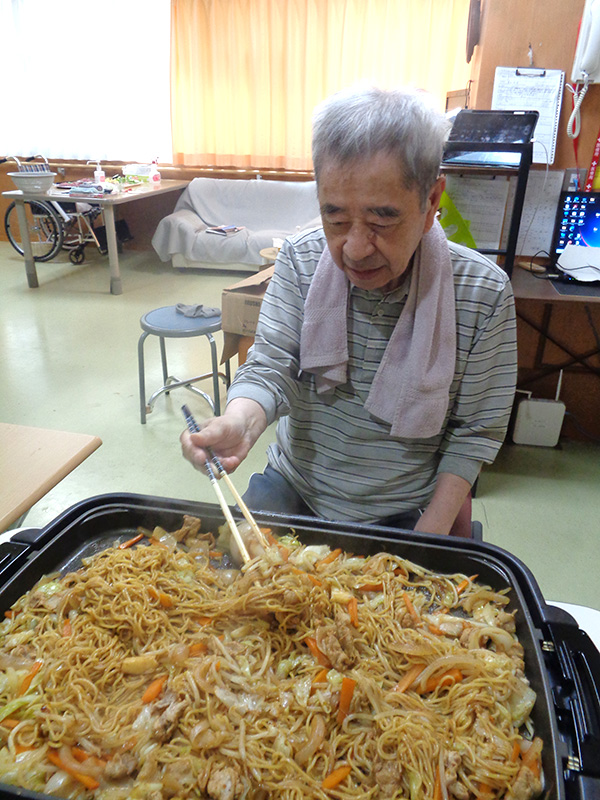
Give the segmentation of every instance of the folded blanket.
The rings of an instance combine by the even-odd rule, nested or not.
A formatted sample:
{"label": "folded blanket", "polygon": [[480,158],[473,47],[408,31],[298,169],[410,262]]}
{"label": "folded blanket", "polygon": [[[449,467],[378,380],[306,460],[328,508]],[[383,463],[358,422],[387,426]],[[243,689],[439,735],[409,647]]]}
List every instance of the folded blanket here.
{"label": "folded blanket", "polygon": [[221,312],[219,308],[210,307],[199,304],[188,305],[180,303],[176,304],[176,311],[187,317],[192,317],[196,318],[200,317],[205,318],[216,316],[220,314]]}
{"label": "folded blanket", "polygon": [[[371,415],[391,424],[391,436],[406,438],[429,438],[440,433],[447,412],[450,386],[454,375],[456,355],[455,304],[452,268],[446,238],[439,223],[435,222],[432,228],[423,238],[414,255],[408,296],[374,379],[365,406]],[[347,381],[348,346],[347,341],[347,312],[350,284],[344,273],[336,266],[326,247],[318,264],[307,296],[300,348],[300,368],[315,375],[317,393],[327,392]]]}

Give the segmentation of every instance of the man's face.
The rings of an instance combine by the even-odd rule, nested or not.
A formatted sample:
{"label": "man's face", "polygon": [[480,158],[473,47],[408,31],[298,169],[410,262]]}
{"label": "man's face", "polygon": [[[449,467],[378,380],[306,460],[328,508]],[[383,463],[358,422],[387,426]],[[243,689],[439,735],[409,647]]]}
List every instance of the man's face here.
{"label": "man's face", "polygon": [[397,161],[387,153],[379,153],[372,157],[346,164],[333,162],[322,167],[318,182],[318,195],[324,230],[332,257],[337,266],[342,269],[352,284],[365,290],[382,289],[389,291],[398,286],[422,237],[432,227],[445,183],[443,178],[438,179],[431,191],[423,211],[417,190],[407,190]]}

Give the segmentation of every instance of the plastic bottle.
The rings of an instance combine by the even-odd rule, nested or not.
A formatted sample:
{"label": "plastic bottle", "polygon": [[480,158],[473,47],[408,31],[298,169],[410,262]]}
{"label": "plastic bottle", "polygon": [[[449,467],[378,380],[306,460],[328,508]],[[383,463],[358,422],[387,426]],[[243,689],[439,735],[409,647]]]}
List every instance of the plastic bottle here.
{"label": "plastic bottle", "polygon": [[161,176],[157,164],[157,159],[153,160],[151,165],[150,170],[148,177],[148,182],[153,185],[158,185],[161,181]]}
{"label": "plastic bottle", "polygon": [[95,161],[87,161],[88,164],[92,163],[96,163],[96,169],[94,172],[94,182],[97,184],[104,184],[106,180],[105,172],[101,169],[100,160]]}

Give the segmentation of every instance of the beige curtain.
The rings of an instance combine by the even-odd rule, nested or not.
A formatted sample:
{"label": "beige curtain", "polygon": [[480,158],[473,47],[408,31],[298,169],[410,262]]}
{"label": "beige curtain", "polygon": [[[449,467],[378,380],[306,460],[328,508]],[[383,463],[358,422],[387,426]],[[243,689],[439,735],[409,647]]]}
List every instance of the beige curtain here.
{"label": "beige curtain", "polygon": [[360,81],[388,88],[409,84],[429,91],[444,110],[446,92],[464,88],[468,80],[465,47],[469,0],[172,0],[172,115],[174,162],[181,165],[296,170],[310,170],[310,123],[313,106],[331,93]]}

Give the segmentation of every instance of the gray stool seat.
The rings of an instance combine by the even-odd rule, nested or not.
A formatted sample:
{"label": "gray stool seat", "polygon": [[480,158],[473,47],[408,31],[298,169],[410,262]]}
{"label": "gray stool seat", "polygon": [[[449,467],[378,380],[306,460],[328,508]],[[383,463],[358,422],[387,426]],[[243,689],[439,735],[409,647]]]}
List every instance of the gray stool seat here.
{"label": "gray stool seat", "polygon": [[[186,388],[204,398],[216,415],[220,415],[219,380],[223,379],[227,387],[230,382],[230,368],[228,360],[225,365],[225,374],[219,372],[216,344],[212,334],[221,330],[221,314],[205,317],[190,317],[178,312],[176,306],[166,306],[148,312],[141,317],[140,324],[143,331],[138,342],[138,363],[141,424],[145,424],[147,414],[151,412],[155,401],[161,394],[167,394],[174,388]],[[205,335],[210,345],[212,371],[188,379],[180,379],[169,375],[167,363],[165,338],[187,338]],[[145,339],[152,334],[159,338],[163,378],[164,384],[146,400],[144,350]],[[213,377],[213,397],[192,384]]]}

